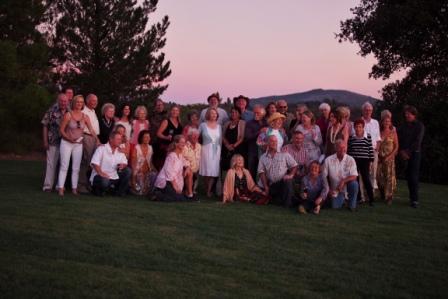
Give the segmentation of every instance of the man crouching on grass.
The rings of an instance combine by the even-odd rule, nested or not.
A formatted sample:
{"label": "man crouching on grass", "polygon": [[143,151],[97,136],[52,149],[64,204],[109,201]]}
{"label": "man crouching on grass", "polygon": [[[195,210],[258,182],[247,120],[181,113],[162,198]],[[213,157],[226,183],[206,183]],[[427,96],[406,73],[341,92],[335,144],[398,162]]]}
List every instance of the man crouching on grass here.
{"label": "man crouching on grass", "polygon": [[110,135],[108,143],[97,148],[91,160],[91,165],[93,169],[90,179],[92,186],[93,193],[98,196],[102,196],[110,189],[114,189],[113,191],[120,196],[126,195],[129,187],[129,182],[131,175],[131,171],[127,165],[128,163],[125,155],[117,149],[122,141],[122,135],[114,130]]}
{"label": "man crouching on grass", "polygon": [[345,192],[348,192],[348,207],[350,211],[355,211],[357,202],[357,196],[359,189],[357,178],[358,174],[354,158],[346,154],[347,150],[347,145],[341,138],[335,141],[336,149],[336,153],[326,158],[323,167],[322,175],[326,184],[330,183],[330,192],[332,208],[335,209],[341,209],[345,200]]}

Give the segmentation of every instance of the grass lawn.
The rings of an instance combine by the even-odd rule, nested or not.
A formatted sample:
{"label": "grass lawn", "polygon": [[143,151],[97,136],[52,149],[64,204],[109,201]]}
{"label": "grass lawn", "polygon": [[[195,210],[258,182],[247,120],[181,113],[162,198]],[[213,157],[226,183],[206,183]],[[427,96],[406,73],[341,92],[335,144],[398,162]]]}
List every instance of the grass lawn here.
{"label": "grass lawn", "polygon": [[107,298],[265,298],[357,298],[364,297],[387,298],[448,298],[448,186],[421,184],[421,207],[417,209],[408,208],[404,181],[400,183],[398,195],[392,206],[377,203],[375,207],[362,206],[357,212],[323,210],[319,216],[297,214],[279,207],[244,204],[221,205],[214,201],[203,200],[199,203],[159,203],[132,196],[125,198],[82,196],[75,198],[68,193],[62,201],[55,193],[47,194],[40,191],[43,171],[43,162],[0,161],[0,298],[80,298],[84,297]]}

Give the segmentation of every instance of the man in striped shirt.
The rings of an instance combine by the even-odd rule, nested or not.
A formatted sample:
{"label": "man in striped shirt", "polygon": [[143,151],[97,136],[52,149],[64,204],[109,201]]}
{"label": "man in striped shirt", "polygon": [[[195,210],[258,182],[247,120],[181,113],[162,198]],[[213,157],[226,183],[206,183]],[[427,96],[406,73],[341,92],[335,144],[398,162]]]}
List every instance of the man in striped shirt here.
{"label": "man in striped shirt", "polygon": [[[355,134],[350,137],[348,147],[348,154],[354,158],[355,160],[358,171],[361,175],[362,181],[366,190],[367,195],[369,200],[369,205],[373,206],[374,197],[373,192],[373,188],[372,183],[370,179],[369,173],[373,166],[374,156],[374,151],[372,143],[372,138],[370,134],[365,131],[365,123],[362,118],[354,121],[354,126]],[[362,202],[361,195],[361,191],[358,196],[358,201]],[[358,184],[359,182],[359,176],[358,178]]]}

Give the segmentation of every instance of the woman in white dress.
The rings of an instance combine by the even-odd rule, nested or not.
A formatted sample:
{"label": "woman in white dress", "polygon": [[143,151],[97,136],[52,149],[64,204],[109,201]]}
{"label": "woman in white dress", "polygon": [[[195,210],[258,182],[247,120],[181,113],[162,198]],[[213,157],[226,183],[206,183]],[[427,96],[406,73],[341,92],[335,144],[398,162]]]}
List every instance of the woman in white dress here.
{"label": "woman in white dress", "polygon": [[215,179],[220,175],[220,162],[222,138],[222,131],[221,126],[218,122],[218,111],[214,108],[209,108],[206,113],[205,120],[198,128],[202,138],[202,145],[200,165],[199,174],[204,177],[208,197],[211,197],[212,193],[212,189]]}

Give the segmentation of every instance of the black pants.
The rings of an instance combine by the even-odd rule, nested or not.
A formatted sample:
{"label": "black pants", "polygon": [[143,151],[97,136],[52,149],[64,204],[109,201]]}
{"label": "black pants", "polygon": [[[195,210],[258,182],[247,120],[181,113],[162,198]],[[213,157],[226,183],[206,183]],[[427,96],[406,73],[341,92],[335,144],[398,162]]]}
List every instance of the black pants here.
{"label": "black pants", "polygon": [[288,208],[294,207],[298,204],[296,199],[294,198],[293,179],[287,180],[283,180],[283,179],[279,181],[270,185],[269,188],[269,194],[272,198],[270,202],[278,205],[282,205]]}
{"label": "black pants", "polygon": [[169,202],[187,201],[191,201],[192,200],[182,194],[178,194],[175,190],[171,182],[167,180],[165,188],[161,189],[156,189],[155,194],[156,197],[158,201]]}
{"label": "black pants", "polygon": [[419,178],[421,158],[421,153],[419,152],[412,152],[412,153],[409,160],[408,160],[406,172],[406,177],[408,186],[410,201],[413,202],[418,202],[419,200],[418,192],[419,188]]}
{"label": "black pants", "polygon": [[[369,159],[355,159],[358,171],[361,175],[364,187],[366,190],[367,195],[370,203],[374,202],[373,187],[370,178],[370,171],[369,167],[370,161]],[[361,192],[358,192],[358,202],[361,198]],[[358,181],[358,185],[359,183],[359,175],[357,179]]]}
{"label": "black pants", "polygon": [[103,196],[105,192],[109,190],[113,184],[114,190],[119,196],[125,196],[129,189],[129,183],[131,175],[131,171],[129,167],[127,167],[122,170],[118,171],[119,179],[114,180],[105,178],[100,176],[101,175],[96,175],[93,180],[92,189],[93,193],[98,196]]}

